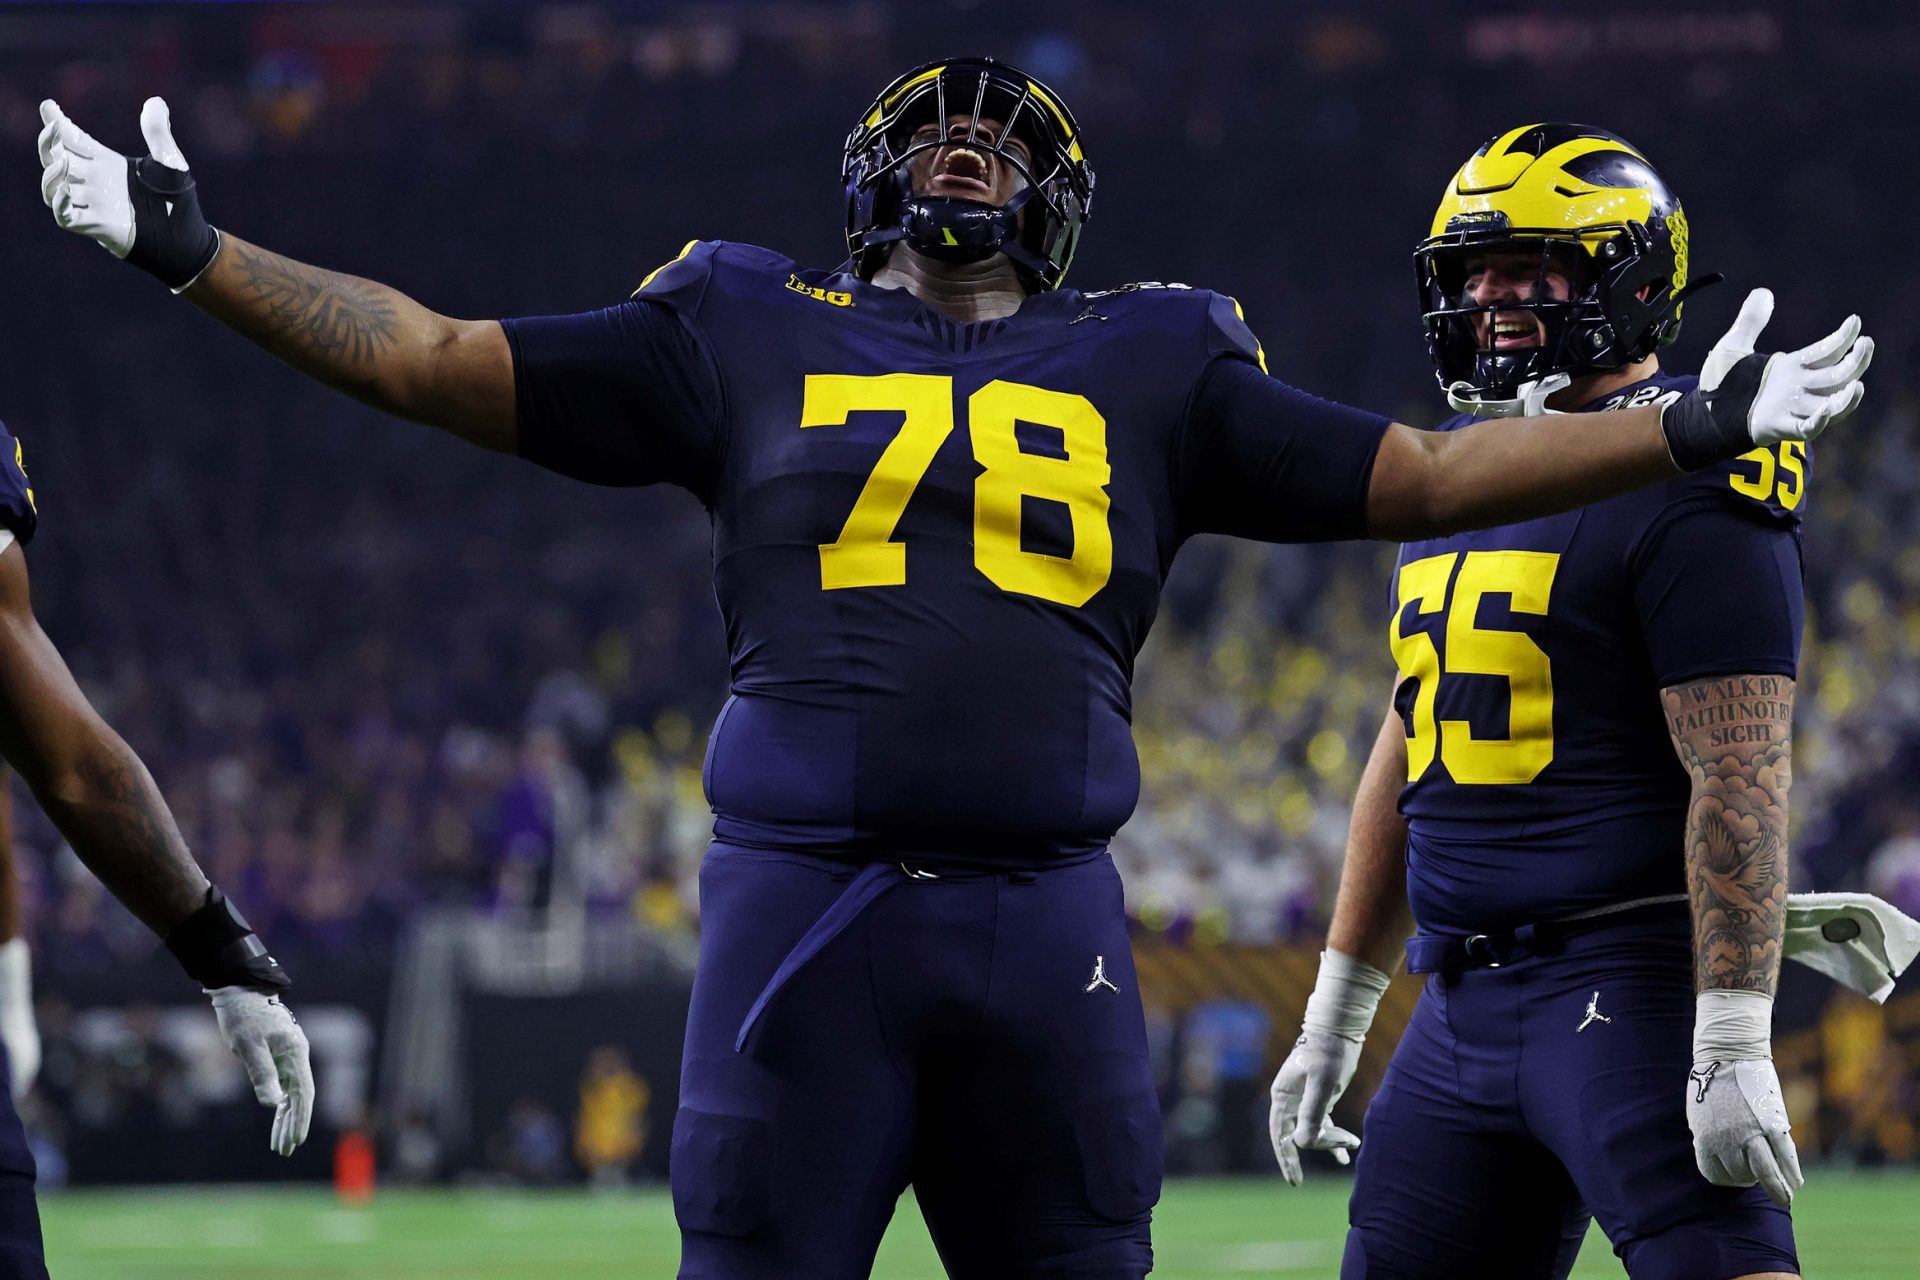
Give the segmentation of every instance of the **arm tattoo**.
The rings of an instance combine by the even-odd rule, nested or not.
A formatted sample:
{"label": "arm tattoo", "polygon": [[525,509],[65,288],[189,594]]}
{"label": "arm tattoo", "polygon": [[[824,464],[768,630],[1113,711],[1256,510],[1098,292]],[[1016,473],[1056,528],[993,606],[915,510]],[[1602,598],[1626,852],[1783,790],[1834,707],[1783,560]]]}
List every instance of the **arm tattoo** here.
{"label": "arm tattoo", "polygon": [[1785,676],[1755,675],[1706,679],[1663,689],[1663,706],[1674,745],[1693,785],[1686,826],[1686,864],[1696,951],[1696,988],[1753,991],[1773,995],[1777,983],[1785,921],[1788,872],[1788,793],[1791,781],[1791,720],[1795,682]]}
{"label": "arm tattoo", "polygon": [[265,310],[259,317],[269,328],[259,339],[286,350],[286,355],[337,368],[341,374],[371,363],[396,345],[397,314],[391,292],[373,282],[312,267],[236,242],[235,266],[241,289]]}

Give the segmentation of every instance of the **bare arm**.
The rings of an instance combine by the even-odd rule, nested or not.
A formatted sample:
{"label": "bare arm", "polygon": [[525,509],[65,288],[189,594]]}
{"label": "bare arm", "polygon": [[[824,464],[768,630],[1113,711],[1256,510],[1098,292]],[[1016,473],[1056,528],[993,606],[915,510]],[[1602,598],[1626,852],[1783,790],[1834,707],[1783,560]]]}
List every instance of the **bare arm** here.
{"label": "bare arm", "polygon": [[1512,523],[1572,509],[1680,475],[1668,450],[1658,406],[1578,416],[1560,415],[1482,422],[1451,432],[1427,432],[1394,423],[1380,444],[1367,498],[1367,524],[1370,537],[1408,541]]}
{"label": "bare arm", "polygon": [[16,544],[0,554],[0,753],[23,775],[42,807],[84,863],[138,918],[162,936],[203,904],[209,884],[190,855],[169,810],[143,763],[91,707],[31,611],[25,556]]}
{"label": "bare arm", "polygon": [[1404,726],[1397,712],[1390,706],[1365,767],[1355,797],[1348,840],[1327,946],[1390,974],[1401,962],[1412,919],[1406,896],[1405,853],[1408,828],[1396,804],[1406,781],[1407,753]]}
{"label": "bare arm", "polygon": [[298,370],[383,411],[445,430],[484,448],[511,453],[517,446],[514,372],[507,337],[498,322],[457,320],[432,312],[396,290],[368,280],[308,266],[222,232],[220,253],[184,295],[200,308]]}
{"label": "bare arm", "polygon": [[1791,779],[1791,720],[1795,685],[1792,679],[1774,674],[1710,678],[1663,689],[1661,698],[1675,747],[1693,782],[1686,827],[1686,865],[1696,948],[1696,989],[1746,991],[1772,996],[1777,988],[1786,910],[1788,871],[1788,795]]}

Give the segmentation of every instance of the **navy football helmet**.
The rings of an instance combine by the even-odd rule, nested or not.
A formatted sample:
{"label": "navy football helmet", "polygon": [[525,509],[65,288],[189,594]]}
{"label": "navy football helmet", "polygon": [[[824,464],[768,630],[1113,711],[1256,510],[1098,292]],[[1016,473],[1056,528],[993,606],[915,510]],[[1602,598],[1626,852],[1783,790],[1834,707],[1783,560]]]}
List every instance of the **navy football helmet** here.
{"label": "navy football helmet", "polygon": [[[975,262],[1003,251],[1015,264],[1030,291],[1058,287],[1068,268],[1090,205],[1094,175],[1084,156],[1075,120],[1057,95],[1027,74],[991,58],[960,58],[926,64],[899,77],[879,95],[845,141],[842,176],[847,199],[846,236],[855,273],[868,278],[880,267],[893,242],[904,241],[931,257]],[[1024,185],[1004,206],[960,198],[914,195],[910,163],[919,153],[958,142],[994,155],[1022,177]],[[964,136],[951,132],[955,115],[969,118]],[[999,122],[997,133],[982,132],[981,121]],[[1010,144],[1015,138],[1028,149],[1026,156]]]}

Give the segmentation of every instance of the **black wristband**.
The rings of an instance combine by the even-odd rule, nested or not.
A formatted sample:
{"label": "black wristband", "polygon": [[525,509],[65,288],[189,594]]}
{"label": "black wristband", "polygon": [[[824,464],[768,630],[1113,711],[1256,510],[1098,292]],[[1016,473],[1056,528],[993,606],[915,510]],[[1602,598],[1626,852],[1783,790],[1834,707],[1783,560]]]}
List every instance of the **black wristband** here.
{"label": "black wristband", "polygon": [[291,987],[291,980],[241,915],[216,887],[209,885],[204,904],[165,935],[165,944],[189,975],[206,990],[232,986],[244,986],[271,993]]}
{"label": "black wristband", "polygon": [[134,243],[125,260],[151,273],[177,293],[191,283],[210,263],[220,247],[218,234],[206,221],[199,206],[195,182],[190,172],[172,168],[150,157],[128,158],[128,188],[134,216]]}
{"label": "black wristband", "polygon": [[1661,425],[1673,460],[1681,470],[1691,472],[1738,456],[1756,447],[1747,422],[1769,355],[1753,352],[1735,364],[1712,392],[1695,389],[1664,409]]}

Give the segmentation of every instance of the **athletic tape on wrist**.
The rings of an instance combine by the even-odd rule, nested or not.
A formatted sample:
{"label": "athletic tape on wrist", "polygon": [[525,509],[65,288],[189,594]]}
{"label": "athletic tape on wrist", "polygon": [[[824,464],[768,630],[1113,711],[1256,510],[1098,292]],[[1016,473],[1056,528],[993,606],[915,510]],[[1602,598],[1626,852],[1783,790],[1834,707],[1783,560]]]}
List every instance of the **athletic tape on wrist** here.
{"label": "athletic tape on wrist", "polygon": [[1362,1040],[1369,1029],[1380,1001],[1390,982],[1389,975],[1358,959],[1330,949],[1322,952],[1316,984],[1307,1002],[1303,1025],[1305,1030],[1329,1034],[1352,1040]]}
{"label": "athletic tape on wrist", "polygon": [[1693,1057],[1696,1068],[1714,1062],[1771,1059],[1771,1026],[1774,998],[1758,992],[1715,990],[1698,993],[1696,1000],[1696,1019],[1693,1038]]}

